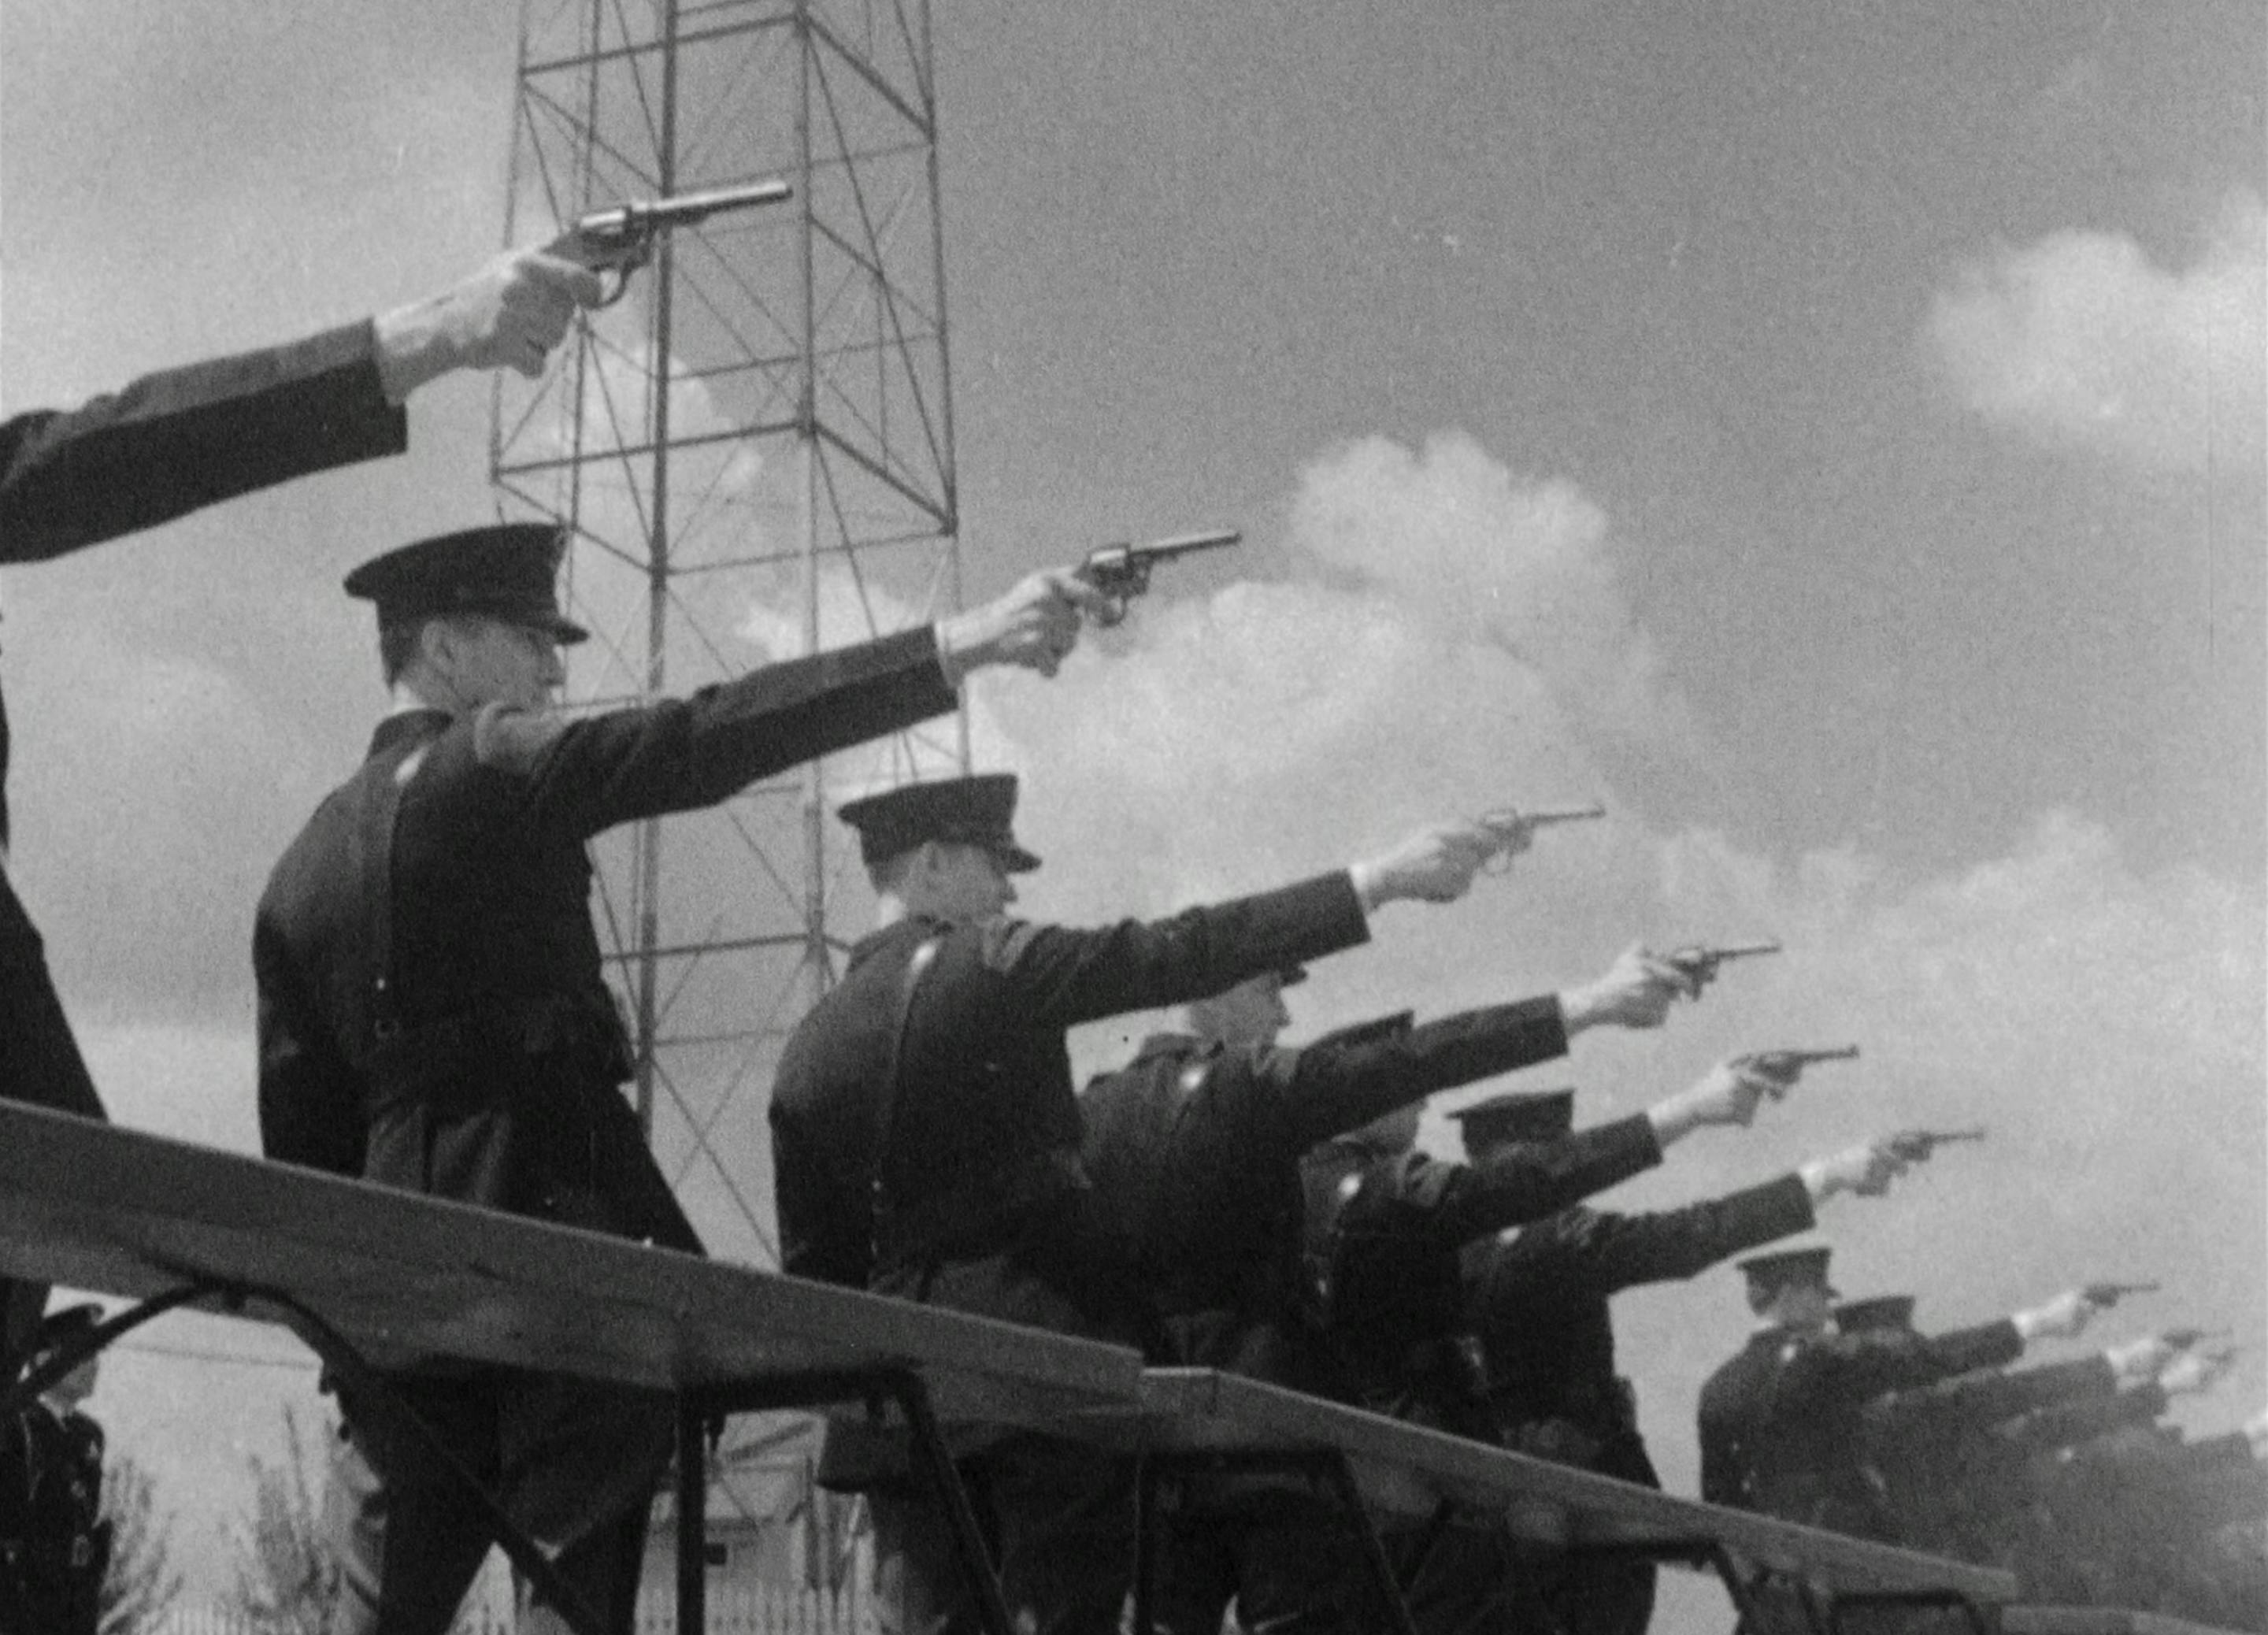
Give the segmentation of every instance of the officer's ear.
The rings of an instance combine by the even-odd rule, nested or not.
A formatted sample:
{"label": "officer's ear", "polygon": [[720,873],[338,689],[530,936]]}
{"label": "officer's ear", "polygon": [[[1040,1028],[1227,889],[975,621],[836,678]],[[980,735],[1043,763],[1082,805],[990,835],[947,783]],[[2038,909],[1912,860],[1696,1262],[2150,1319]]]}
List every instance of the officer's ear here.
{"label": "officer's ear", "polygon": [[935,882],[937,849],[933,843],[925,841],[893,855],[870,869],[870,876],[879,891],[887,890],[916,908],[924,908],[930,902]]}
{"label": "officer's ear", "polygon": [[462,628],[457,620],[438,616],[425,620],[419,630],[416,645],[416,657],[426,667],[442,675],[453,674],[456,667],[463,635]]}

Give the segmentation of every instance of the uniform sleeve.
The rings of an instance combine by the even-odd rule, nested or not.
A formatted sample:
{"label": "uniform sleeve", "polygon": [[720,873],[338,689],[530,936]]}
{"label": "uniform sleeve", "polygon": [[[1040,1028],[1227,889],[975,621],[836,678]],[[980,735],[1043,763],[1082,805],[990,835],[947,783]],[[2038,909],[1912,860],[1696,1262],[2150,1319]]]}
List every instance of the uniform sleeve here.
{"label": "uniform sleeve", "polygon": [[273,930],[263,922],[255,928],[254,959],[257,991],[258,1106],[263,1154],[269,1159],[351,1176],[362,1174],[365,1115],[361,1082],[338,1053],[330,1031]]}
{"label": "uniform sleeve", "polygon": [[[1812,1201],[1800,1177],[1789,1175],[1759,1186],[1675,1210],[1644,1214],[1620,1214],[1575,1210],[1542,1227],[1527,1229],[1510,1257],[1521,1274],[1510,1283],[1538,1293],[1546,1287],[1597,1297],[1649,1284],[1688,1279],[1739,1252],[1810,1229],[1816,1223]],[[1519,1253],[1531,1236],[1537,1241],[1528,1256]]]}
{"label": "uniform sleeve", "polygon": [[209,504],[329,468],[401,452],[407,447],[407,416],[381,393],[371,324],[364,321],[288,345],[153,373],[72,411],[26,413],[0,424],[0,562],[40,561],[173,519]]}
{"label": "uniform sleeve", "polygon": [[2000,1366],[2020,1356],[2023,1344],[2013,1323],[2004,1321],[1937,1337],[1881,1334],[1825,1337],[1807,1342],[1787,1372],[1805,1389],[1822,1389],[1862,1402],[1896,1389],[1918,1388],[1974,1369]]}
{"label": "uniform sleeve", "polygon": [[1557,998],[1544,997],[1462,1013],[1418,1027],[1357,1028],[1325,1037],[1297,1050],[1271,1053],[1262,1060],[1269,1085],[1282,1099],[1284,1129],[1295,1153],[1363,1126],[1388,1112],[1437,1092],[1563,1057],[1568,1041]]}
{"label": "uniform sleeve", "polygon": [[2043,1451],[2080,1444],[2128,1426],[2150,1425],[2168,1409],[2169,1395],[2154,1381],[2133,1389],[2115,1392],[2108,1396],[2074,1397],[2027,1414],[2000,1432],[2011,1442],[2028,1449]]}
{"label": "uniform sleeve", "polygon": [[681,698],[573,720],[504,710],[486,711],[476,722],[475,752],[482,765],[522,780],[521,799],[529,819],[543,827],[586,837],[630,821],[712,806],[756,781],[822,756],[909,727],[955,708],[959,695],[945,678],[933,630],[926,627],[828,652],[767,666]]}
{"label": "uniform sleeve", "polygon": [[1259,895],[1187,910],[1167,919],[1083,931],[1016,921],[998,922],[983,930],[983,964],[1007,985],[1020,1007],[1017,1026],[1038,1034],[1129,1012],[1187,1002],[1216,994],[1254,975],[1314,960],[1368,940],[1366,920],[1349,876],[1342,871]]}
{"label": "uniform sleeve", "polygon": [[1646,1116],[1639,1115],[1572,1135],[1558,1142],[1520,1147],[1475,1164],[1447,1167],[1438,1206],[1432,1212],[1432,1231],[1440,1241],[1458,1246],[1507,1226],[1540,1219],[1659,1164],[1662,1151]]}
{"label": "uniform sleeve", "polygon": [[1940,1378],[1984,1368],[1999,1367],[2016,1360],[2024,1351],[2024,1342],[2012,1320],[2002,1320],[1927,1337],[1924,1343],[1930,1365]]}
{"label": "uniform sleeve", "polygon": [[2233,1524],[2247,1524],[2257,1529],[2264,1513],[2268,1513],[2268,1472],[2251,1454],[2249,1439],[2241,1433],[2228,1433],[2183,1447],[2159,1482],[2151,1484],[2142,1502],[2145,1514],[2152,1509],[2177,1516],[2198,1535],[2208,1536]]}
{"label": "uniform sleeve", "polygon": [[1922,1388],[1892,1393],[1874,1406],[1893,1434],[1906,1434],[1917,1428],[1938,1423],[1956,1431],[1963,1427],[1986,1428],[2013,1418],[2067,1401],[2103,1399],[2117,1394],[2117,1377],[2107,1360],[2099,1354],[2064,1363],[2012,1372],[1992,1372],[1950,1378]]}

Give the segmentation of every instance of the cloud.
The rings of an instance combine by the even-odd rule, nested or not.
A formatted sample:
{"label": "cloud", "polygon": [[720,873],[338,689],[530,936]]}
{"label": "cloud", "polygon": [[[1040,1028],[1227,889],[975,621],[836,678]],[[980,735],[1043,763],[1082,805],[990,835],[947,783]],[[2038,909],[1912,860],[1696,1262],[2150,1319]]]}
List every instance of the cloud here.
{"label": "cloud", "polygon": [[1378,436],[1360,440],[1310,466],[1294,503],[1291,528],[1296,547],[1335,574],[1382,591],[1450,633],[1498,646],[1530,666],[1594,725],[1661,747],[1690,743],[1694,724],[1682,703],[1665,690],[1658,653],[1634,622],[1616,583],[1607,517],[1574,483],[1557,479],[1525,483],[1463,433],[1435,434],[1418,451]]}
{"label": "cloud", "polygon": [[1963,409],[2052,448],[2107,453],[2154,472],[2259,471],[2268,438],[2268,229],[2257,195],[2233,195],[2193,264],[2176,271],[2155,266],[2132,237],[2077,230],[2052,234],[2025,248],[2003,248],[1964,269],[1955,286],[1936,295],[1925,329],[1925,343]]}
{"label": "cloud", "polygon": [[[2257,1336],[2267,1324],[2263,1151],[2268,1149],[2268,1109],[2262,1105],[2264,967],[2258,895],[2187,867],[2138,875],[2101,828],[2067,813],[2050,813],[2007,855],[1942,879],[1904,882],[1852,850],[1814,854],[1781,871],[1725,851],[1716,837],[1678,836],[1664,846],[1665,882],[1693,865],[1756,886],[1789,944],[1786,958],[1742,968],[1674,1029],[1703,1057],[1764,1042],[1862,1044],[1860,1062],[1818,1071],[1749,1135],[1701,1137],[1627,1195],[1654,1207],[1762,1180],[1807,1156],[1892,1128],[1984,1125],[1986,1144],[1948,1151],[1879,1203],[1837,1199],[1822,1217],[1847,1293],[1918,1293],[1926,1329],[1982,1322],[2097,1277],[2163,1280],[2165,1293],[2104,1320],[2066,1355],[2165,1324],[2197,1322]],[[1640,1379],[1648,1428],[1673,1489],[1693,1479],[1690,1407],[1702,1379],[1741,1343],[1747,1323],[1734,1277],[1724,1272],[1624,1297],[1616,1307],[1626,1366]],[[2257,1358],[2237,1380],[2179,1415],[2194,1427],[2223,1428],[2268,1388]]]}
{"label": "cloud", "polygon": [[[554,517],[572,517],[578,536],[567,569],[565,593],[572,611],[595,639],[571,652],[571,696],[621,697],[648,687],[649,576],[654,496],[652,457],[647,451],[658,401],[648,323],[635,290],[630,299],[594,317],[587,352],[564,348],[537,382],[504,378],[504,464],[514,497]],[[683,692],[743,669],[755,655],[731,640],[754,590],[776,583],[777,576],[735,564],[785,549],[793,536],[795,461],[771,458],[785,441],[751,436],[744,407],[724,403],[692,362],[674,354],[665,372],[671,438],[688,443],[671,456],[667,501],[671,580],[666,610],[666,690]]]}
{"label": "cloud", "polygon": [[[1152,913],[1344,864],[1430,818],[1498,805],[1604,799],[1607,820],[1557,831],[1456,906],[1384,910],[1369,948],[1322,962],[1292,999],[1302,1034],[1411,1004],[1426,1015],[1558,987],[1596,971],[1626,942],[1780,937],[1785,955],[1741,964],[1658,1035],[1594,1035],[1522,1082],[1578,1084],[1587,1121],[1632,1113],[1730,1053],[1775,1045],[1860,1043],[1860,1061],[1822,1069],[1751,1131],[1697,1134],[1659,1171],[1601,1201],[1612,1208],[1661,1207],[1761,1182],[1803,1158],[1902,1125],[1986,1124],[1989,1143],[1948,1153],[1885,1201],[1835,1203],[1822,1221],[1850,1292],[1917,1291],[1931,1327],[1980,1321],[2095,1276],[2161,1278],[2167,1293],[2088,1339],[2123,1337],[2155,1321],[2264,1326],[2264,963],[2257,894],[2188,866],[2141,873],[2086,814],[2044,812],[1999,855],[1934,878],[1910,878],[1854,843],[1786,858],[1648,809],[1612,778],[1602,745],[1679,718],[1684,706],[1634,659],[1648,646],[1614,595],[1609,519],[1571,485],[1521,482],[1469,438],[1437,438],[1420,452],[1367,440],[1315,461],[1287,507],[1289,576],[1181,600],[1163,584],[1120,631],[1094,634],[1056,680],[990,672],[971,690],[976,763],[1026,775],[1022,835],[1049,863],[1026,883],[1030,913],[1077,924]],[[196,744],[229,762],[231,788],[324,781],[226,682],[198,670],[152,679],[95,652],[55,670],[98,678],[83,701],[107,722],[106,753],[84,765],[39,756],[58,810],[130,817],[127,792],[80,786],[170,764],[168,745]],[[247,1027],[84,1027],[98,1077],[122,1122],[242,1149],[253,1140]],[[1691,1407],[1702,1377],[1740,1344],[1748,1321],[1729,1272],[1622,1300],[1622,1357],[1670,1486],[1692,1487]],[[672,827],[661,940],[703,932],[756,874],[746,834],[792,858],[802,806],[794,799]],[[822,645],[925,617],[927,583],[910,575],[821,583]],[[668,978],[674,1025],[688,1035],[752,1023],[745,968],[718,961]],[[800,650],[803,615],[778,575],[762,601],[718,627],[741,661]],[[760,1209],[770,1194],[760,1094],[743,1094],[714,1135]],[[682,1057],[674,1071],[700,1111],[746,1080],[745,1050],[728,1042]],[[692,1208],[734,1253],[730,1200],[666,1120],[665,1163],[688,1171]],[[828,767],[833,799],[895,776],[889,748],[866,748]],[[2198,1414],[2213,1426],[2268,1390],[2257,1356]],[[1081,1064],[1108,1065],[1147,1021],[1133,1018],[1082,1031]],[[829,924],[855,936],[865,890],[854,867],[840,873]],[[151,880],[228,863],[196,853],[153,857]],[[1538,630],[1529,608],[1559,608],[1572,634]],[[1470,570],[1488,595],[1458,599],[1454,575]],[[847,835],[828,823],[832,859],[848,861]],[[92,902],[58,918],[108,922]],[[274,803],[293,822],[313,796]]]}
{"label": "cloud", "polygon": [[[1121,632],[1089,640],[1056,681],[988,674],[973,689],[976,762],[1026,775],[1020,834],[1050,865],[1024,884],[1027,912],[1077,924],[1154,913],[1345,863],[1427,820],[1496,804],[1603,799],[1608,820],[1555,833],[1457,906],[1385,910],[1368,948],[1318,964],[1292,1002],[1303,1033],[1414,1004],[1424,1015],[1557,988],[1597,971],[1625,943],[1781,938],[1785,954],[1738,966],[1659,1034],[1590,1035],[1525,1082],[1579,1084],[1587,1119],[1632,1114],[1730,1054],[1771,1046],[1860,1044],[1860,1061],[1823,1068],[1752,1131],[1702,1133],[1609,1205],[1655,1208],[1751,1185],[1809,1157],[1903,1126],[1987,1125],[1987,1145],[1951,1151],[1886,1202],[1831,1205],[1825,1222],[1857,1290],[1914,1289],[1937,1325],[1983,1320],[2091,1277],[2161,1278],[2162,1304],[2120,1322],[2225,1321],[2250,1334],[2268,1324],[2263,1189],[2264,960],[2258,892],[2187,866],[2139,873],[2101,824],[2073,811],[2043,811],[2001,854],[1938,877],[1912,878],[1854,843],[1785,858],[1646,809],[1611,777],[1603,743],[1645,634],[1603,620],[1588,627],[1612,652],[1515,652],[1499,610],[1567,584],[1594,586],[1605,521],[1572,489],[1522,487],[1468,440],[1448,458],[1364,443],[1316,463],[1290,507],[1293,578],[1232,586],[1201,601],[1152,596]],[[1625,1366],[1638,1377],[1674,1485],[1690,1484],[1690,1407],[1701,1378],[1741,1343],[1747,1318],[1727,1273],[1628,1301]],[[1575,521],[1536,527],[1536,546],[1503,551],[1469,614],[1447,593],[1455,547],[1429,531],[1434,520],[1521,513]],[[1129,1018],[1085,1030],[1074,1042],[1083,1072],[1112,1064],[1159,1018]],[[2231,1396],[2267,1389],[2257,1358]]]}
{"label": "cloud", "polygon": [[204,658],[140,651],[85,622],[45,620],[30,642],[40,656],[11,678],[26,775],[18,781],[18,865],[27,901],[48,931],[50,961],[75,1019],[247,1016],[252,910],[273,860],[321,792],[341,755],[323,753],[229,668]]}
{"label": "cloud", "polygon": [[[1346,863],[1429,819],[1498,806],[1603,799],[1608,820],[1550,834],[1501,880],[1486,880],[1454,909],[1388,909],[1362,954],[1322,963],[1299,998],[1302,1025],[1319,1027],[1413,1002],[1428,1013],[1552,988],[1593,972],[1625,943],[1780,937],[1787,954],[1731,968],[1710,998],[1659,1035],[1586,1039],[1570,1065],[1600,1114],[1633,1110],[1727,1054],[1769,1044],[1861,1042],[1861,1064],[1820,1073],[1813,1094],[1675,1181],[1681,1193],[1899,1123],[1987,1123],[1999,1153],[2071,1194],[2052,1207],[2100,1228],[2096,1256],[2117,1258],[2137,1206],[2184,1166],[2197,1177],[2196,1218],[2231,1230],[2199,1264],[2257,1270],[2259,1076],[2264,1055],[2257,894],[2190,868],[2138,875],[2104,829],[2079,813],[2046,812],[2000,856],[1940,879],[1910,879],[1855,843],[1780,859],[1644,808],[1604,769],[1600,699],[1628,698],[1622,666],[1572,653],[1538,663],[1508,649],[1494,608],[1521,603],[1535,581],[1599,582],[1582,556],[1609,534],[1603,518],[1572,489],[1521,487],[1470,440],[1436,440],[1430,456],[1359,443],[1314,465],[1288,509],[1292,578],[1233,585],[1204,600],[1146,599],[1123,631],[1092,636],[1055,681],[990,672],[971,688],[976,762],[1025,774],[1020,833],[1051,865],[1025,883],[1030,912],[1076,923],[1156,912]],[[1440,586],[1456,548],[1428,532],[1433,519],[1521,514],[1579,519],[1495,562],[1490,610],[1467,617]],[[2077,1255],[2073,1244],[2018,1230],[1980,1194],[1953,1217],[2007,1235],[2006,1268]],[[865,616],[847,583],[822,596],[824,639],[852,640]],[[792,647],[799,627],[778,610],[758,610],[743,633]],[[1098,1028],[1081,1053],[1090,1065],[1107,1061],[1140,1022]],[[872,759],[834,769],[838,796],[887,775]],[[1643,648],[1644,631],[1597,626],[1620,653]]]}

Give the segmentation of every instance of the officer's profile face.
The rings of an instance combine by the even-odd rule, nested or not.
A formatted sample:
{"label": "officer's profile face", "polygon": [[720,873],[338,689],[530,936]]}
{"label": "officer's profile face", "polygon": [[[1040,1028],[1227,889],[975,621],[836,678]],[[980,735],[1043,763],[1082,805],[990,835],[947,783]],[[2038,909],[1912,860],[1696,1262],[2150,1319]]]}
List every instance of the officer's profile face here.
{"label": "officer's profile face", "polygon": [[464,702],[474,708],[495,703],[530,710],[544,708],[564,681],[564,669],[555,637],[547,630],[500,619],[479,617],[453,621],[453,684]]}
{"label": "officer's profile face", "polygon": [[49,1399],[66,1409],[75,1408],[93,1394],[99,1378],[99,1358],[91,1356],[50,1387],[46,1394]]}
{"label": "officer's profile face", "polygon": [[1771,1301],[1770,1309],[1772,1319],[1784,1325],[1809,1329],[1825,1329],[1830,1322],[1834,1295],[1825,1285],[1808,1281],[1797,1281],[1784,1286]]}
{"label": "officer's profile face", "polygon": [[1262,1049],[1271,1048],[1292,1020],[1282,998],[1280,975],[1271,972],[1254,976],[1204,1003],[1200,1009],[1207,1035],[1231,1048]]}
{"label": "officer's profile face", "polygon": [[921,866],[924,902],[919,905],[923,911],[954,924],[976,924],[999,915],[1016,895],[1013,885],[996,854],[989,847],[950,842],[925,842]]}

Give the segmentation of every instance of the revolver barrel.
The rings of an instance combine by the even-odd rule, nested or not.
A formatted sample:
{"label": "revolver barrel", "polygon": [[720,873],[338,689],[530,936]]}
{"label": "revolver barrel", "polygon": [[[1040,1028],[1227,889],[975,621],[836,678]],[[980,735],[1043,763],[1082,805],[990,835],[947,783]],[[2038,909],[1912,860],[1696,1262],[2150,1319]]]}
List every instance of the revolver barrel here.
{"label": "revolver barrel", "polygon": [[793,195],[792,185],[782,180],[767,180],[681,195],[657,200],[628,202],[586,214],[576,221],[577,233],[604,247],[630,245],[648,239],[656,232],[697,224],[718,213],[779,203]]}

